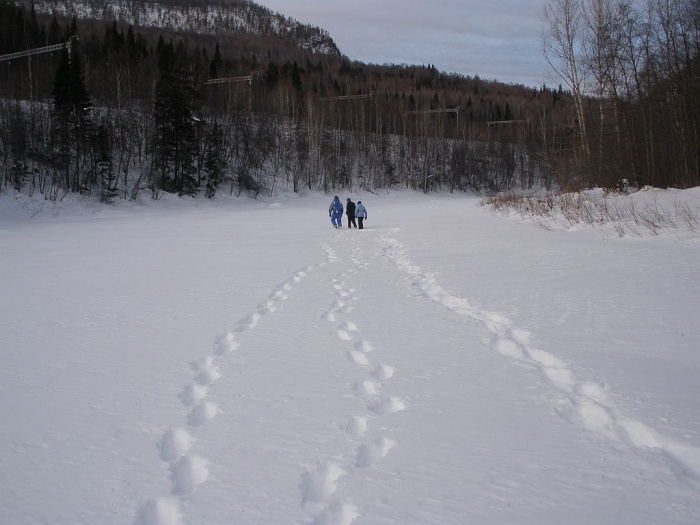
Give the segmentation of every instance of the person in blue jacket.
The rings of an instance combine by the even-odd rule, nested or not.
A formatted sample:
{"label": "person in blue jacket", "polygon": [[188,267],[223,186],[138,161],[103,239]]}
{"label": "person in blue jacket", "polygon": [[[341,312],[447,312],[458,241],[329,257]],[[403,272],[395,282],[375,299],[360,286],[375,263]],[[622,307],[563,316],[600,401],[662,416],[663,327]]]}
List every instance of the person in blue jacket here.
{"label": "person in blue jacket", "polygon": [[363,229],[363,221],[368,218],[367,211],[365,207],[360,200],[358,201],[356,207],[356,216],[358,223],[358,229]]}
{"label": "person in blue jacket", "polygon": [[336,228],[342,227],[343,204],[336,195],[329,207],[329,216],[331,220],[332,225]]}

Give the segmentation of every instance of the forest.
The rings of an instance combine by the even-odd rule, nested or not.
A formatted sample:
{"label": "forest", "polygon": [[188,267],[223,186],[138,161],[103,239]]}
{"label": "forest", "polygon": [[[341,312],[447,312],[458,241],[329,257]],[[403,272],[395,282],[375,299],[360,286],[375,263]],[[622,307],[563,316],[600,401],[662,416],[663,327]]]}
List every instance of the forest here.
{"label": "forest", "polygon": [[[21,191],[58,200],[69,191],[92,195],[106,202],[145,195],[156,200],[165,192],[212,197],[221,193],[255,196],[283,191],[400,188],[420,190],[496,192],[538,188],[572,190],[594,187],[615,188],[622,178],[634,185],[685,188],[700,185],[700,0],[649,0],[642,6],[630,0],[548,0],[542,49],[561,82],[557,87],[513,85],[438,71],[433,65],[369,65],[343,57],[323,30],[298,24],[274,34],[270,11],[251,2],[212,3],[207,9],[245,8],[246,18],[228,31],[211,32],[142,25],[122,20],[81,16],[0,0],[0,192]],[[175,9],[187,3],[159,3],[159,9]]]}

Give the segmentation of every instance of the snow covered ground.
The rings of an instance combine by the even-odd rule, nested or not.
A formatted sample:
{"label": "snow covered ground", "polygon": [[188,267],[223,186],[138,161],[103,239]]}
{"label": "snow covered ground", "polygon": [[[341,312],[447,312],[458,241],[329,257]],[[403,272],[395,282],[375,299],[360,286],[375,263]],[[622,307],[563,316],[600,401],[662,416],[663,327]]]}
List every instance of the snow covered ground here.
{"label": "snow covered ground", "polygon": [[[609,226],[546,230],[514,216],[495,216],[473,196],[400,193],[359,195],[369,210],[366,230],[333,230],[326,212],[332,196],[282,196],[261,201],[171,199],[154,205],[119,203],[112,207],[65,201],[58,205],[4,195],[0,200],[0,523],[7,525],[51,524],[247,524],[697,524],[700,514],[700,234],[684,228],[619,238]],[[700,190],[649,193],[621,199],[654,197],[670,206],[679,197],[700,214]]]}

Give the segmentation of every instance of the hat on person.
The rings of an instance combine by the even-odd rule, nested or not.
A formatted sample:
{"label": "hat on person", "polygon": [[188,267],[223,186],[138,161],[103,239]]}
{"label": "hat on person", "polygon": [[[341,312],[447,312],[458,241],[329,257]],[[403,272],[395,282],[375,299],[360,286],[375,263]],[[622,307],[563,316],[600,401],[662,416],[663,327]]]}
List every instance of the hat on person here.
{"label": "hat on person", "polygon": [[351,198],[347,198],[347,201],[351,201]]}

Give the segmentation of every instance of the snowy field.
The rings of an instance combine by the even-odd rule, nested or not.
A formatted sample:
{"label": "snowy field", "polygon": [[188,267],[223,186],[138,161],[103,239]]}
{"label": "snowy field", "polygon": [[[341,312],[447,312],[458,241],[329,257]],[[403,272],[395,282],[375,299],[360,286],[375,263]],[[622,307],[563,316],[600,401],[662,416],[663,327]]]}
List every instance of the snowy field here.
{"label": "snowy field", "polygon": [[[700,524],[700,232],[684,228],[619,237],[611,226],[545,229],[515,216],[494,215],[472,195],[359,194],[369,213],[366,230],[333,230],[326,212],[333,195],[209,201],[188,199],[105,206],[64,200],[60,205],[8,195],[0,198],[0,523],[6,525],[63,524],[117,525],[454,524]],[[651,191],[620,199],[654,199],[670,207],[680,198],[700,215],[700,190]]]}

